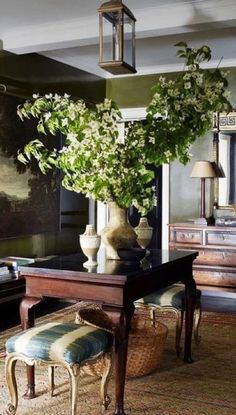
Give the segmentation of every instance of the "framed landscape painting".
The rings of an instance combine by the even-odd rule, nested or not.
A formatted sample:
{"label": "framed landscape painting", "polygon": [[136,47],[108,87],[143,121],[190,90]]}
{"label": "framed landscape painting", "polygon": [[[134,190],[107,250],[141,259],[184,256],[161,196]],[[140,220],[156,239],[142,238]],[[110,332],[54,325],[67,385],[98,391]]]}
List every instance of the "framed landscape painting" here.
{"label": "framed landscape painting", "polygon": [[[25,99],[14,96],[0,94],[0,213],[0,239],[42,233],[55,232],[60,230],[60,196],[59,173],[51,170],[48,175],[43,175],[35,162],[25,166],[17,160],[18,150],[22,148],[31,139],[38,137],[36,129],[36,124],[32,119],[26,122],[22,122],[17,115],[17,106],[25,101]],[[52,146],[57,146],[60,140],[56,137],[52,137]]]}

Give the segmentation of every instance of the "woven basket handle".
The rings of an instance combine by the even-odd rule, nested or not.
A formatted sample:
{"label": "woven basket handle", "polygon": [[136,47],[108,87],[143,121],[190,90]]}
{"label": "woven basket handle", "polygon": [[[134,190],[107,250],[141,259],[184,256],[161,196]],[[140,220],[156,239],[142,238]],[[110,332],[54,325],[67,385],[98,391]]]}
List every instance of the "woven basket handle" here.
{"label": "woven basket handle", "polygon": [[[137,314],[139,309],[147,314],[149,318],[147,320],[148,325],[150,325],[150,324],[154,327],[156,327],[156,311],[157,307],[150,305],[144,304],[140,302],[141,303],[137,303],[135,306],[137,312]],[[145,323],[144,324],[145,326]]]}
{"label": "woven basket handle", "polygon": [[111,320],[108,316],[102,309],[99,305],[92,303],[88,303],[84,302],[78,305],[78,311],[76,312],[75,323],[78,324],[87,325],[104,330],[110,333],[114,334],[115,330],[115,328]]}

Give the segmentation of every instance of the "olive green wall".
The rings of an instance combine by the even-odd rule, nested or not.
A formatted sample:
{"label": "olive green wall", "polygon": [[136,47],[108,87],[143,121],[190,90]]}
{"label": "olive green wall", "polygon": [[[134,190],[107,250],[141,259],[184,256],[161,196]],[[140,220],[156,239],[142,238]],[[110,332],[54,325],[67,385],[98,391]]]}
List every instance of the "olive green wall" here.
{"label": "olive green wall", "polygon": [[21,96],[31,97],[33,92],[42,94],[50,92],[67,93],[73,96],[81,98],[92,104],[100,101],[104,98],[106,89],[106,81],[97,76],[72,67],[40,55],[35,54],[17,55],[4,51],[0,51],[0,83],[7,85],[7,93],[14,94]]}
{"label": "olive green wall", "polygon": [[[38,92],[42,94],[49,92],[68,93],[76,97],[83,98],[87,102],[93,104],[102,100],[105,96],[106,84],[105,80],[93,75],[84,72],[41,56],[33,54],[18,56],[0,50],[0,93],[4,93],[4,84],[6,87],[6,95],[15,95],[27,98],[32,96],[32,92]],[[88,199],[67,191],[61,191],[61,210],[65,212],[64,216],[62,215],[63,226],[61,232],[21,237],[21,238],[4,239],[0,240],[0,257],[12,255],[15,256],[40,257],[55,254],[63,254],[75,252],[79,249],[79,234],[84,232],[85,226],[88,222]],[[0,220],[5,221],[2,215]],[[67,215],[69,210],[72,215]]]}
{"label": "olive green wall", "polygon": [[[116,102],[120,108],[128,108],[143,107],[147,106],[150,102],[152,98],[153,93],[152,88],[158,81],[159,75],[149,75],[145,76],[139,76],[120,78],[116,78],[108,79],[107,82],[106,96]],[[176,76],[175,74],[165,74],[166,78],[172,78]]]}
{"label": "olive green wall", "polygon": [[[194,161],[200,159],[207,159],[212,160],[212,134],[210,131],[207,136],[197,139],[191,150],[192,158],[188,165],[184,166],[177,162],[170,163],[170,223],[184,221],[195,218],[199,216],[200,186],[200,180],[189,177]],[[107,82],[107,96],[115,101],[122,108],[146,107],[149,103],[152,97],[151,87],[158,81],[159,75],[150,75],[148,76],[140,76],[110,79]],[[231,91],[231,102],[236,107],[236,68],[231,68],[229,76],[229,91]],[[213,192],[211,180],[207,180],[206,185],[206,205],[207,215],[211,215],[212,211]],[[167,78],[173,78],[176,74],[163,74]]]}

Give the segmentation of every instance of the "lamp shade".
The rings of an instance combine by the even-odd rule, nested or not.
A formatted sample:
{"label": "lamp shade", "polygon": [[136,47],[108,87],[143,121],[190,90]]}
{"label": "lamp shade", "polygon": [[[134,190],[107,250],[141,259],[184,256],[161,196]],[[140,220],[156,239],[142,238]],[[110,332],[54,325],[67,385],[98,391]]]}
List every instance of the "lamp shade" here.
{"label": "lamp shade", "polygon": [[191,172],[190,177],[203,178],[212,178],[217,177],[216,173],[211,162],[207,160],[200,160],[196,161]]}

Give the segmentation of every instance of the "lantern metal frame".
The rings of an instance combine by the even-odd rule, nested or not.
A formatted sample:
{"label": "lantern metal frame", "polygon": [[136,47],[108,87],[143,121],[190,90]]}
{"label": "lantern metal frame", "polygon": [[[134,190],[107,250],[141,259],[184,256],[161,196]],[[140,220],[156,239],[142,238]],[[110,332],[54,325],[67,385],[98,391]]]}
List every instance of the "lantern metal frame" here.
{"label": "lantern metal frame", "polygon": [[[98,63],[101,68],[115,75],[134,73],[136,73],[135,62],[135,24],[136,20],[133,14],[128,7],[123,4],[121,0],[111,0],[104,3],[100,6],[98,10],[99,14],[99,61]],[[113,55],[113,60],[104,60],[104,43],[103,22],[103,18],[109,21],[113,25],[112,14],[117,12],[118,16],[118,41],[118,55],[119,59],[116,59]],[[131,58],[132,64],[127,63],[124,59],[125,40],[124,37],[124,17],[126,14],[129,18],[132,23],[132,40],[131,38],[132,46],[131,51],[132,55]],[[114,39],[113,41],[113,51],[114,49]],[[109,13],[112,16],[109,19]]]}

